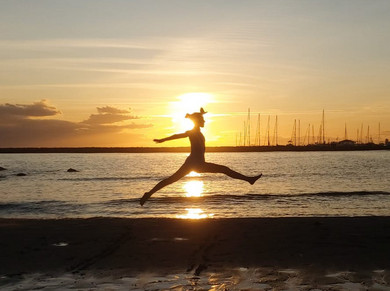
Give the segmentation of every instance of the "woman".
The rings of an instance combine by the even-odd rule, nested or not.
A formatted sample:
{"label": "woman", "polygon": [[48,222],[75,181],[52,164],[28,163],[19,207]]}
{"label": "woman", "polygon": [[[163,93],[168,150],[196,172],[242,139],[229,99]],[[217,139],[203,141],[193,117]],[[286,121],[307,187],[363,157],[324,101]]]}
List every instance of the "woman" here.
{"label": "woman", "polygon": [[141,207],[149,198],[149,197],[162,188],[177,181],[188,174],[192,171],[200,173],[222,173],[232,178],[243,180],[248,182],[253,185],[263,174],[251,177],[243,175],[225,166],[206,162],[204,157],[205,151],[205,139],[200,129],[205,123],[203,116],[206,113],[202,107],[199,112],[188,114],[184,117],[191,119],[194,124],[193,129],[180,134],[176,134],[162,139],[153,139],[157,143],[161,143],[166,141],[188,137],[191,144],[191,152],[182,166],[171,176],[161,181],[151,190],[143,195],[140,201]]}

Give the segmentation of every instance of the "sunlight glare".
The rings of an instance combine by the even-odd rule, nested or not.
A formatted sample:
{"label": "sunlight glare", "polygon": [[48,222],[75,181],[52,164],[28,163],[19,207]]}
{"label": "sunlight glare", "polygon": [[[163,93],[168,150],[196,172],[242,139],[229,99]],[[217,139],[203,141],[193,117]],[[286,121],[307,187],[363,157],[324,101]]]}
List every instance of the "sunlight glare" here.
{"label": "sunlight glare", "polygon": [[213,95],[206,93],[196,92],[194,93],[187,93],[177,97],[179,101],[171,102],[171,114],[174,125],[178,130],[182,131],[186,131],[192,129],[193,125],[192,121],[185,117],[186,113],[200,112],[199,111],[202,106],[207,112],[207,105],[213,102]]}
{"label": "sunlight glare", "polygon": [[202,175],[194,171],[192,171],[186,176],[189,177],[199,177]]}
{"label": "sunlight glare", "polygon": [[182,215],[177,215],[177,218],[188,219],[198,219],[211,218],[215,215],[213,214],[206,214],[202,209],[198,208],[186,208],[187,213]]}
{"label": "sunlight glare", "polygon": [[187,198],[188,197],[201,197],[203,192],[203,181],[198,181],[194,180],[196,181],[190,181],[185,183],[183,187],[187,193],[185,194]]}

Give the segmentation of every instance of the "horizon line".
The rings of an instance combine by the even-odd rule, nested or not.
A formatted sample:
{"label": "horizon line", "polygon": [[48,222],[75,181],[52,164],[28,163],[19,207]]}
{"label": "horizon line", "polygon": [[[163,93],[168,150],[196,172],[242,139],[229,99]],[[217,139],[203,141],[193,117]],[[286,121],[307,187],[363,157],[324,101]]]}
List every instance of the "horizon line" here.
{"label": "horizon line", "polygon": [[[284,151],[345,151],[368,150],[390,150],[390,144],[380,144],[370,143],[368,144],[323,144],[301,145],[269,145],[231,146],[210,146],[206,148],[206,152],[261,152]],[[0,154],[13,153],[160,153],[164,152],[179,153],[186,153],[190,151],[190,146],[164,147],[98,147],[92,146],[94,147],[0,147]]]}

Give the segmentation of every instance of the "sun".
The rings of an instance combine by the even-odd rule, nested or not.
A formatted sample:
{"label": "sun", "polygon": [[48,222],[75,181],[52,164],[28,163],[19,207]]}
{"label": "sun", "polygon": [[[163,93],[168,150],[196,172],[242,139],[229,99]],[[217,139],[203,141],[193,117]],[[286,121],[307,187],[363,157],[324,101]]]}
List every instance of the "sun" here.
{"label": "sun", "polygon": [[171,102],[170,107],[171,112],[172,120],[176,129],[180,131],[185,131],[189,130],[193,128],[193,123],[187,118],[185,118],[186,113],[200,112],[199,111],[202,106],[207,112],[207,105],[213,102],[213,95],[208,93],[195,92],[191,93],[187,93],[177,97],[178,101]]}

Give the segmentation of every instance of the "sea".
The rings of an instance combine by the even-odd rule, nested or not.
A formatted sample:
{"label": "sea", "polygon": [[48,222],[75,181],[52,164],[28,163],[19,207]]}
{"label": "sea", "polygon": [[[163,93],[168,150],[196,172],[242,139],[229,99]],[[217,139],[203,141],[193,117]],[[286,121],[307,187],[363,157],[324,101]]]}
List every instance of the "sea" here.
{"label": "sea", "polygon": [[[171,175],[182,165],[188,154],[182,153],[94,153],[0,154],[0,166],[7,170],[0,171],[0,218],[23,218],[46,219],[103,217],[142,218],[176,218],[191,219],[214,218],[275,217],[346,216],[390,216],[390,151],[380,151],[292,152],[206,153],[206,161],[225,165],[246,175],[264,174],[254,185],[219,174],[205,173],[201,174],[193,173],[157,192],[141,207],[139,203],[141,196],[161,180]],[[78,172],[68,172],[69,167]],[[16,175],[23,172],[24,176]]]}

